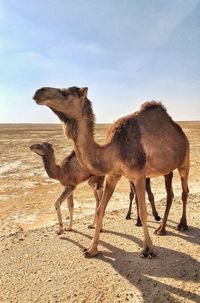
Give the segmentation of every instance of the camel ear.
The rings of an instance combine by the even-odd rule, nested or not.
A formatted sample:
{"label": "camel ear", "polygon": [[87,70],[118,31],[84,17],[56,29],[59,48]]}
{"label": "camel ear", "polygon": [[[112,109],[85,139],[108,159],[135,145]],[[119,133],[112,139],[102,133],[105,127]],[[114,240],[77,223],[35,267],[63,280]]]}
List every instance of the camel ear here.
{"label": "camel ear", "polygon": [[79,89],[80,95],[86,97],[87,97],[88,89],[87,87],[83,87]]}
{"label": "camel ear", "polygon": [[43,145],[49,149],[52,148],[52,144],[51,144],[47,142],[43,142]]}

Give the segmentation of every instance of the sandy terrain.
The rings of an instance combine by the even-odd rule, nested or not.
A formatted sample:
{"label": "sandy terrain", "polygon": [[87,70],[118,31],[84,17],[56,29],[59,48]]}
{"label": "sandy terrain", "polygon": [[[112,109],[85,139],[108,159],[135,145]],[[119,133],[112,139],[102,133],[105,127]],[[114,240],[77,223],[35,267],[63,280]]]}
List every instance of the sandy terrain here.
{"label": "sandy terrain", "polygon": [[[200,199],[199,178],[200,160],[199,156],[200,146],[200,122],[181,123],[191,143],[191,153],[190,194],[188,204],[188,222],[190,229],[183,233],[175,230],[181,214],[181,192],[179,179],[176,173],[173,182],[175,197],[169,218],[168,233],[164,238],[153,235],[153,230],[159,225],[149,215],[149,225],[152,238],[158,250],[159,256],[152,260],[140,259],[139,254],[142,244],[143,234],[142,229],[135,227],[133,221],[128,221],[124,219],[128,203],[129,184],[125,178],[121,180],[108,206],[104,225],[105,231],[101,236],[101,243],[100,248],[103,254],[94,259],[85,259],[82,254],[82,249],[88,245],[93,234],[93,230],[88,230],[87,225],[91,222],[94,209],[94,199],[91,191],[86,183],[79,186],[75,194],[75,231],[66,233],[60,236],[56,235],[57,221],[53,202],[62,190],[59,183],[47,177],[40,158],[28,149],[31,144],[47,141],[54,144],[57,157],[61,159],[71,151],[72,147],[64,138],[61,127],[57,125],[0,125],[0,197],[1,209],[0,216],[1,220],[0,227],[1,238],[0,247],[0,302],[128,302],[200,302],[200,255],[199,251],[200,237],[199,203]],[[152,189],[155,195],[158,212],[162,216],[165,204],[164,198],[165,194],[163,178],[157,178],[152,181]],[[100,125],[96,130],[98,142],[102,143],[106,129],[106,125]],[[63,204],[63,214],[67,216],[67,207]],[[135,205],[132,212],[135,221]],[[151,212],[148,204],[148,211]]]}

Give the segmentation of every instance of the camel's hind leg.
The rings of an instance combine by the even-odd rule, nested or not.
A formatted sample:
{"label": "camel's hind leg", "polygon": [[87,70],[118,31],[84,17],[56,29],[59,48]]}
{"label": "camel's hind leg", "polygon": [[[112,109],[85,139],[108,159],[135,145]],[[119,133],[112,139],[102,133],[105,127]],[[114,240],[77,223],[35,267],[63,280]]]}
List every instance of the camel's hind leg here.
{"label": "camel's hind leg", "polygon": [[164,216],[160,225],[155,231],[154,233],[158,235],[162,235],[166,234],[166,225],[169,213],[172,204],[173,196],[174,198],[173,190],[172,186],[173,172],[168,173],[170,174],[164,176],[165,178],[165,186],[167,194],[166,201],[166,207],[165,211]]}
{"label": "camel's hind leg", "polygon": [[182,230],[184,231],[188,229],[186,214],[187,201],[188,197],[189,190],[188,187],[188,182],[189,168],[185,169],[181,168],[177,170],[179,171],[181,177],[182,193],[183,208],[182,212],[182,216],[180,220],[180,222],[177,227],[178,230]]}
{"label": "camel's hind leg", "polygon": [[[148,196],[148,200],[150,201],[151,206],[153,215],[156,221],[159,221],[161,218],[159,216],[155,206],[154,196],[151,190],[150,179],[151,178],[146,178],[145,184],[145,188]],[[136,202],[137,212],[137,217],[136,226],[142,226],[142,225],[139,215],[139,209],[137,196],[137,194],[135,198]]]}
{"label": "camel's hind leg", "polygon": [[[135,195],[135,200],[137,212],[137,219],[135,225],[138,226],[142,226],[142,225],[139,215],[139,207],[138,200],[135,187],[134,183],[130,181],[130,203],[128,212],[126,218],[127,220],[127,217],[130,213],[131,215],[132,202]],[[131,220],[131,217],[130,218]]]}
{"label": "camel's hind leg", "polygon": [[130,199],[129,207],[128,211],[126,215],[126,220],[130,220],[131,218],[132,204],[135,194],[134,186],[132,182],[130,182],[130,186],[129,201]]}
{"label": "camel's hind leg", "polygon": [[151,185],[150,178],[146,178],[146,190],[148,197],[148,199],[150,202],[152,210],[152,213],[156,221],[160,221],[161,218],[160,217],[158,214],[157,210],[156,209],[155,203],[154,196],[151,190]]}
{"label": "camel's hind leg", "polygon": [[137,198],[138,196],[139,208],[139,214],[142,224],[144,232],[144,238],[143,249],[141,255],[143,257],[147,257],[151,258],[157,255],[156,254],[154,251],[151,239],[149,233],[147,223],[147,212],[145,200],[145,179],[144,177],[140,177],[142,178],[136,180],[134,184],[135,186],[136,192]]}
{"label": "camel's hind leg", "polygon": [[110,199],[113,193],[117,183],[119,180],[121,176],[119,175],[108,175],[106,179],[106,180],[105,188],[103,194],[102,199],[100,202],[99,208],[98,208],[97,212],[96,221],[96,225],[93,239],[91,244],[88,249],[87,248],[84,252],[86,257],[92,257],[97,255],[98,253],[98,249],[99,237],[102,226],[103,217],[104,217],[105,210]]}

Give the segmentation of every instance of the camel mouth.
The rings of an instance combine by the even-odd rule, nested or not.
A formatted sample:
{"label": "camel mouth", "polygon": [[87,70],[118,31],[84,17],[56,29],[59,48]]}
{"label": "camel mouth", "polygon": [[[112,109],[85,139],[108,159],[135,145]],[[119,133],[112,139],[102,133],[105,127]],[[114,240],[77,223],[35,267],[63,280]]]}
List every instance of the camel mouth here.
{"label": "camel mouth", "polygon": [[34,144],[30,146],[29,147],[30,150],[36,152],[34,151],[41,150],[43,149],[41,145],[37,144]]}
{"label": "camel mouth", "polygon": [[37,96],[36,97],[36,93],[33,97],[33,99],[38,105],[42,105],[43,103],[46,99],[42,99]]}
{"label": "camel mouth", "polygon": [[35,93],[32,98],[36,103],[40,105],[41,103],[41,106],[44,102],[45,101],[47,100],[47,96],[45,94],[44,90],[42,89],[38,90],[35,92]]}

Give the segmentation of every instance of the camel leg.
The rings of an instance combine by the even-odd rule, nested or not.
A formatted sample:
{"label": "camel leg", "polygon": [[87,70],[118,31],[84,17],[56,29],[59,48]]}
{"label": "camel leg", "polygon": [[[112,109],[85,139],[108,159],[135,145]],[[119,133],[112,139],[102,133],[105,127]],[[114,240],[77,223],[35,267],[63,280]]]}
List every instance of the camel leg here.
{"label": "camel leg", "polygon": [[98,189],[100,190],[96,190],[96,188],[93,189],[95,199],[96,201],[95,213],[93,221],[90,225],[88,225],[89,230],[90,229],[94,229],[95,227],[97,212],[99,205],[99,204],[101,200],[102,194],[102,190]]}
{"label": "camel leg", "polygon": [[141,256],[143,257],[147,257],[151,258],[157,255],[156,254],[154,251],[151,239],[149,233],[147,223],[147,212],[145,200],[145,178],[143,177],[141,178],[136,180],[136,182],[134,183],[136,191],[136,194],[138,198],[139,206],[139,215],[142,223],[144,234],[143,251],[142,249]]}
{"label": "camel leg", "polygon": [[135,225],[139,227],[142,226],[142,223],[140,219],[139,212],[139,204],[137,195],[136,193],[135,198],[137,213],[137,219]]}
{"label": "camel leg", "polygon": [[129,201],[130,199],[129,207],[128,211],[126,215],[126,220],[130,220],[131,218],[132,204],[132,202],[134,198],[135,193],[134,195],[133,183],[131,182],[130,181],[130,186]]}
{"label": "camel leg", "polygon": [[154,234],[161,235],[167,234],[166,233],[166,225],[169,213],[172,203],[174,195],[173,192],[172,184],[173,172],[168,173],[170,174],[164,176],[165,178],[165,186],[167,194],[166,201],[166,207],[165,211],[164,216],[160,225],[155,231]]}
{"label": "camel leg", "polygon": [[96,220],[96,225],[93,239],[89,248],[84,251],[85,256],[88,257],[92,257],[97,255],[98,253],[98,245],[99,241],[100,231],[102,227],[102,223],[105,211],[108,203],[113,193],[117,183],[119,180],[121,176],[119,175],[108,175],[106,179],[105,189],[104,190],[101,202],[100,203],[97,211]]}
{"label": "camel leg", "polygon": [[55,203],[55,208],[57,212],[57,214],[59,225],[59,229],[57,233],[60,234],[64,232],[64,227],[62,219],[61,210],[61,205],[64,200],[69,197],[72,192],[73,192],[74,188],[75,187],[66,187],[64,191],[62,193],[57,199]]}
{"label": "camel leg", "polygon": [[[187,221],[186,216],[186,212],[187,200],[189,191],[188,186],[188,178],[189,170],[187,170],[184,175],[185,176],[181,176],[182,193],[183,208],[182,212],[182,216],[180,220],[180,222],[177,227],[178,230],[182,230],[184,231],[188,229]],[[180,174],[181,175],[181,172],[179,170]]]}
{"label": "camel leg", "polygon": [[142,226],[142,225],[139,214],[139,205],[137,196],[135,187],[133,182],[131,182],[132,190],[134,194],[135,192],[135,198],[137,213],[137,219],[135,225],[139,227]]}
{"label": "camel leg", "polygon": [[68,228],[65,229],[68,231],[72,231],[73,229],[73,220],[74,206],[73,197],[73,193],[67,198],[68,210],[69,210],[70,222]]}
{"label": "camel leg", "polygon": [[148,197],[148,199],[151,205],[152,211],[152,213],[156,221],[160,221],[161,220],[160,216],[159,216],[155,206],[154,196],[151,190],[150,179],[151,178],[146,178],[146,184],[145,186]]}

